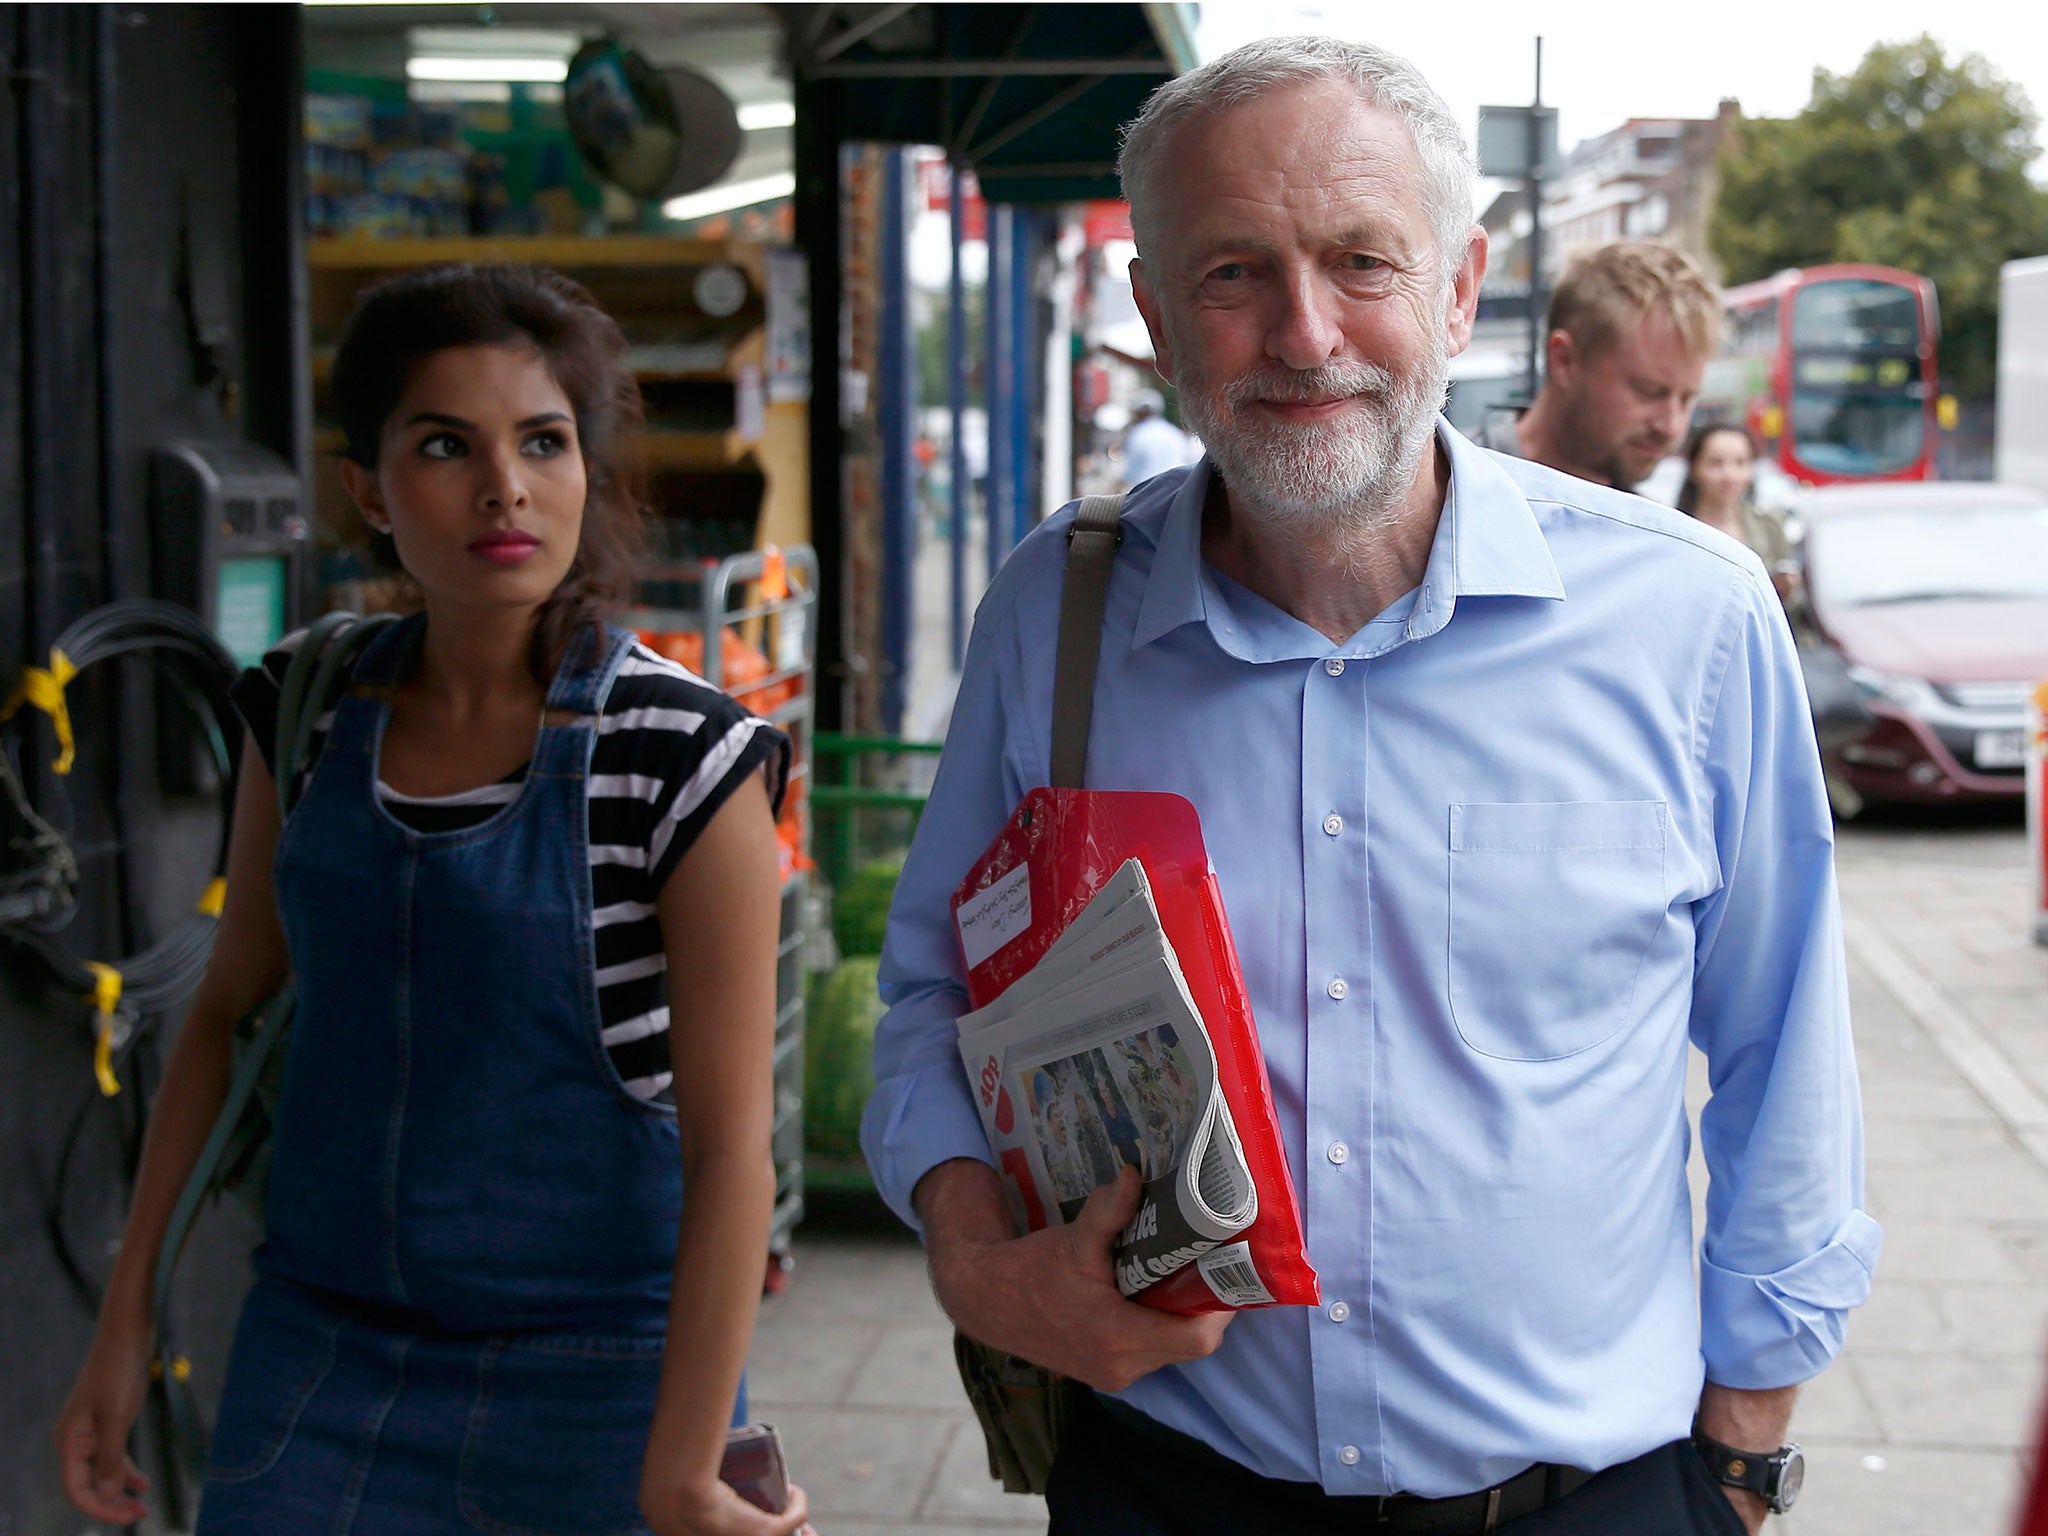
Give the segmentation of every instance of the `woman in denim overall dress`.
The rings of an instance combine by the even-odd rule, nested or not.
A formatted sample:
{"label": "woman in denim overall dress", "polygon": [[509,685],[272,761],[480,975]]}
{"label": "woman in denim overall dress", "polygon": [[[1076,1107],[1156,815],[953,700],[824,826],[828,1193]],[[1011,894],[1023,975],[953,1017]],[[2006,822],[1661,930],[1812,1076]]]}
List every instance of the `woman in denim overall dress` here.
{"label": "woman in denim overall dress", "polygon": [[[781,1517],[747,1506],[716,1477],[758,1298],[774,1187],[769,1147],[778,879],[767,765],[781,738],[602,621],[628,585],[636,501],[625,465],[640,411],[617,328],[573,282],[535,269],[482,267],[409,274],[365,295],[337,353],[333,392],[350,441],[342,476],[368,523],[391,541],[425,611],[385,630],[363,653],[284,826],[262,752],[245,751],[219,944],[167,1069],[121,1254],[90,1356],[55,1432],[70,1496],[89,1516],[127,1524],[145,1513],[125,1440],[144,1396],[151,1343],[147,1302],[165,1222],[227,1088],[229,1025],[292,973],[300,998],[280,1100],[257,1275],[236,1335],[200,1510],[201,1536],[485,1532],[585,1536],[790,1536],[805,1523],[800,1491]],[[608,1039],[601,978],[665,969],[673,1105],[630,1091]],[[598,862],[668,870],[633,913],[655,954],[599,965],[619,904],[593,911],[593,844]],[[682,760],[680,791],[653,774],[592,774],[617,731],[667,731],[716,743]],[[674,794],[646,846],[614,846],[640,802]],[[629,674],[672,693],[623,714],[606,702]]]}

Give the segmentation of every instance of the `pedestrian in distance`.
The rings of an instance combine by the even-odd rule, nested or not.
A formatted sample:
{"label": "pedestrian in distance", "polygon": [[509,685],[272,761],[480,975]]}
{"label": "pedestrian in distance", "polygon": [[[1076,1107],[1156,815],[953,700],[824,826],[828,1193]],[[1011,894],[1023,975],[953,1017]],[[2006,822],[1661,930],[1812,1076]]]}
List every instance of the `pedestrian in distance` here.
{"label": "pedestrian in distance", "polygon": [[788,760],[783,736],[607,620],[628,594],[642,508],[632,468],[642,412],[618,328],[576,283],[536,267],[453,265],[394,278],[365,293],[346,327],[331,374],[347,490],[419,609],[372,639],[317,734],[293,809],[281,822],[270,745],[290,640],[236,686],[247,724],[219,937],[157,1095],[127,1228],[89,1356],[54,1431],[67,1494],[86,1515],[120,1525],[143,1518],[146,1482],[124,1450],[152,1357],[150,1299],[164,1228],[227,1090],[232,1023],[291,977],[299,998],[276,1116],[262,1243],[232,1349],[197,1526],[202,1536],[274,1536],[288,1532],[649,1531],[661,1536],[789,1536],[806,1521],[801,1493],[781,1517],[747,1505],[717,1477],[761,1288],[773,1198],[771,1068],[779,894],[773,814]]}
{"label": "pedestrian in distance", "polygon": [[1131,420],[1124,432],[1122,484],[1127,489],[1167,470],[1197,461],[1201,456],[1201,445],[1165,417],[1165,401],[1158,391],[1146,388],[1135,391],[1131,401]]}
{"label": "pedestrian in distance", "polygon": [[1754,441],[1746,429],[1730,421],[1704,425],[1693,432],[1684,449],[1686,473],[1677,498],[1678,509],[1744,544],[1764,562],[1782,602],[1791,607],[1800,579],[1783,522],[1757,507],[1753,495],[1756,456]]}
{"label": "pedestrian in distance", "polygon": [[1717,293],[1689,257],[1660,241],[1629,241],[1599,247],[1570,261],[1552,296],[1548,310],[1544,381],[1532,405],[1518,416],[1499,419],[1482,435],[1482,444],[1624,491],[1643,481],[1661,459],[1675,452],[1687,428],[1706,368],[1718,345],[1720,321]]}
{"label": "pedestrian in distance", "polygon": [[[891,910],[864,1149],[882,1195],[924,1237],[936,1298],[965,1335],[1086,1384],[1066,1409],[1047,1495],[1054,1536],[1326,1532],[1735,1536],[1791,1503],[1802,1463],[1784,1439],[1797,1387],[1827,1367],[1869,1286],[1881,1232],[1862,1210],[1861,1129],[1826,799],[1791,638],[1758,563],[1677,511],[1467,442],[1441,416],[1450,358],[1469,343],[1487,256],[1462,135],[1434,88],[1406,61],[1362,43],[1287,37],[1253,43],[1161,86],[1126,133],[1120,169],[1135,231],[1134,293],[1207,458],[1128,495],[1108,580],[1084,787],[1175,792],[1195,806],[1242,964],[1323,1305],[1176,1317],[1121,1296],[1109,1254],[1140,1197],[1135,1173],[1096,1189],[1071,1223],[1017,1235],[954,1042],[967,991],[950,897],[1025,793],[1046,783],[1070,507],[1018,545],[980,605],[946,749]],[[1685,1082],[1691,1041],[1710,1064],[1700,1138],[1711,1180],[1702,1241],[1692,1233]],[[1684,380],[1673,380],[1660,435],[1680,417]]]}

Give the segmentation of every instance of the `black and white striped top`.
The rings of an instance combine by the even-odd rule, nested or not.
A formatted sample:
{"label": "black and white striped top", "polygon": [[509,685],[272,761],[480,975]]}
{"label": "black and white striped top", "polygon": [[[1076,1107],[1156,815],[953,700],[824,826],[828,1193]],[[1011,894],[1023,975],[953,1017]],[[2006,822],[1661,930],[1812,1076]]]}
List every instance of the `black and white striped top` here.
{"label": "black and white striped top", "polygon": [[[725,799],[752,772],[766,772],[772,801],[779,807],[788,769],[789,741],[783,734],[686,669],[636,643],[623,663],[599,716],[588,784],[589,844],[597,983],[604,1044],[627,1090],[646,1100],[670,1099],[666,958],[655,903],[662,885]],[[410,798],[379,782],[378,796],[395,818],[418,831],[440,832],[476,825],[519,796],[525,766],[500,782],[446,797]],[[297,637],[291,637],[238,680],[233,698],[273,774],[278,693]],[[325,743],[332,713],[319,719],[303,777]]]}

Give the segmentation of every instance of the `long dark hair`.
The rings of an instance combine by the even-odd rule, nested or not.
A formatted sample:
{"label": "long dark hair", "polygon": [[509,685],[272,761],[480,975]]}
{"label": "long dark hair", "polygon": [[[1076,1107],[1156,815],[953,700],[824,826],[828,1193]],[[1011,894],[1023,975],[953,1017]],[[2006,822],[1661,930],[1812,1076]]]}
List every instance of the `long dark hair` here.
{"label": "long dark hair", "polygon": [[1695,477],[1697,463],[1706,444],[1714,434],[1726,432],[1737,435],[1749,446],[1753,466],[1758,455],[1756,442],[1746,428],[1734,422],[1720,421],[1706,424],[1693,431],[1683,450],[1686,467],[1686,472],[1677,500],[1677,510],[1697,516],[1698,488]]}
{"label": "long dark hair", "polygon": [[[362,292],[343,330],[330,378],[333,403],[344,433],[346,457],[374,473],[383,430],[419,362],[451,346],[530,345],[542,355],[554,380],[571,402],[588,490],[578,548],[569,571],[540,609],[529,666],[545,687],[579,626],[600,626],[629,600],[645,534],[645,504],[638,448],[644,410],[636,381],[624,362],[625,342],[621,329],[581,285],[547,268],[518,264],[459,264],[422,268],[381,281]],[[389,535],[378,535],[372,549],[380,564],[402,571]]]}

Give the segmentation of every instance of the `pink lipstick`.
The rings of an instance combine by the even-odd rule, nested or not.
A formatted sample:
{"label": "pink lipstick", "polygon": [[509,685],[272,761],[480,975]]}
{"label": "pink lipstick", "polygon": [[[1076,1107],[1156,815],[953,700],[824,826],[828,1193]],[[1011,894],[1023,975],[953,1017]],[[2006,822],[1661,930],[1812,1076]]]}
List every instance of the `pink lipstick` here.
{"label": "pink lipstick", "polygon": [[540,548],[540,541],[533,535],[517,529],[493,529],[480,536],[468,546],[470,552],[484,559],[500,565],[515,565],[528,558]]}

